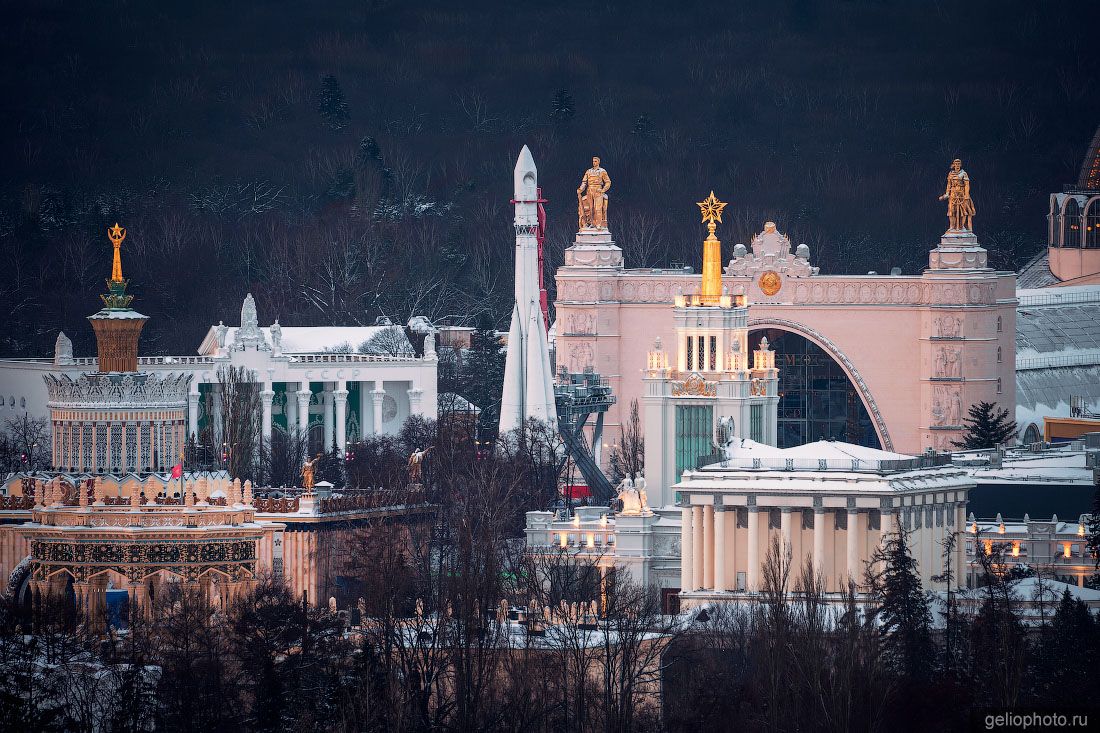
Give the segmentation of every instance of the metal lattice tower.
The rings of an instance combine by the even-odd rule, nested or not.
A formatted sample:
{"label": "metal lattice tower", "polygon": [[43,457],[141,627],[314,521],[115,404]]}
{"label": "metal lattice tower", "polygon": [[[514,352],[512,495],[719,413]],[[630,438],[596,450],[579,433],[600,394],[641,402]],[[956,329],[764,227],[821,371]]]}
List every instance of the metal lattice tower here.
{"label": "metal lattice tower", "polygon": [[[562,367],[554,388],[558,430],[563,439],[566,451],[559,468],[559,475],[566,458],[572,458],[585,480],[596,503],[605,504],[614,496],[614,489],[600,468],[604,414],[616,400],[607,381],[590,368],[580,373],[571,373]],[[596,415],[591,446],[587,441],[584,431],[586,423],[592,415]]]}

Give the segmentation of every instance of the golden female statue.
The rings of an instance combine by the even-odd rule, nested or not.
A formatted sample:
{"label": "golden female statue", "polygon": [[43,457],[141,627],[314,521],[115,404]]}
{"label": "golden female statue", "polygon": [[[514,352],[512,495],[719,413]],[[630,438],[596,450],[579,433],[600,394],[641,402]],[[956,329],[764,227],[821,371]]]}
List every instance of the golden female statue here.
{"label": "golden female statue", "polygon": [[312,492],[314,485],[314,468],[317,461],[321,458],[321,454],[317,454],[313,459],[305,462],[302,467],[301,472],[303,488],[308,492]]}
{"label": "golden female statue", "polygon": [[947,199],[948,205],[949,231],[972,231],[972,219],[975,213],[975,208],[970,196],[970,183],[968,175],[962,168],[961,159],[955,159],[947,175],[946,188],[945,193],[938,198],[942,201]]}
{"label": "golden female statue", "polygon": [[593,156],[592,161],[592,167],[583,174],[580,186],[577,190],[579,226],[580,229],[590,228],[607,229],[607,211],[608,201],[607,192],[612,185],[608,173],[600,165],[600,158]]}

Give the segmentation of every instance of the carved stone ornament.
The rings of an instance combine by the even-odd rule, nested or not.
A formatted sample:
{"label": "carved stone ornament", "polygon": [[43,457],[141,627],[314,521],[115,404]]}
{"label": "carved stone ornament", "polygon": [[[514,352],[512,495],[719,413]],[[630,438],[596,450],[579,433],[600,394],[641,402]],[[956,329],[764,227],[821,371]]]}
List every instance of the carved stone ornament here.
{"label": "carved stone ornament", "polygon": [[717,393],[717,385],[706,381],[702,376],[697,373],[693,373],[684,380],[672,383],[672,396],[676,397],[685,396],[715,397]]}

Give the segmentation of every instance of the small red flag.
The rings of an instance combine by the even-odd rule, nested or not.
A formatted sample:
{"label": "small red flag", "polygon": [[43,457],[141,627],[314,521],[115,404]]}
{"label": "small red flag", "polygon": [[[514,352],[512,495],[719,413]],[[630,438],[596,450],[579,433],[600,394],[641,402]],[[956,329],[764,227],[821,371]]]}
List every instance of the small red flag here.
{"label": "small red flag", "polygon": [[177,479],[182,477],[182,463],[181,464],[177,464],[172,467],[171,479]]}

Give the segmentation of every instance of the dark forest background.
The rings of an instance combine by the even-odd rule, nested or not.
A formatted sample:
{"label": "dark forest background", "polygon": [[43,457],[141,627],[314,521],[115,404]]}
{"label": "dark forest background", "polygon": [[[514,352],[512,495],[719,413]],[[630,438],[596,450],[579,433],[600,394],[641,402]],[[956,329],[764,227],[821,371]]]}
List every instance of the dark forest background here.
{"label": "dark forest background", "polygon": [[950,160],[960,155],[973,180],[977,231],[998,267],[1016,267],[1044,244],[1046,196],[1073,180],[1100,116],[1100,18],[1093,3],[780,1],[765,3],[532,3],[236,0],[232,2],[5,2],[0,71],[0,253],[4,294],[0,302],[0,355],[48,355],[59,327],[73,337],[79,356],[93,351],[85,317],[96,310],[110,263],[105,228],[117,220],[129,230],[123,261],[137,308],[153,318],[143,336],[143,353],[191,353],[211,323],[235,323],[245,291],[255,295],[263,324],[278,317],[283,325],[368,324],[381,314],[402,322],[414,313],[471,324],[484,312],[506,326],[512,289],[511,169],[522,143],[531,145],[550,212],[548,269],[556,266],[575,229],[575,189],[591,155],[599,154],[612,177],[611,226],[632,267],[696,262],[702,233],[695,204],[712,189],[729,204],[721,231],[726,256],[771,218],[797,242],[806,242],[822,272],[919,271],[946,222],[939,196]]}

